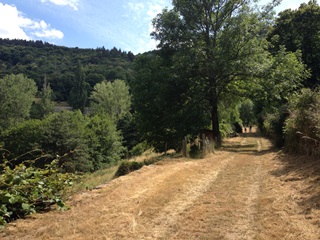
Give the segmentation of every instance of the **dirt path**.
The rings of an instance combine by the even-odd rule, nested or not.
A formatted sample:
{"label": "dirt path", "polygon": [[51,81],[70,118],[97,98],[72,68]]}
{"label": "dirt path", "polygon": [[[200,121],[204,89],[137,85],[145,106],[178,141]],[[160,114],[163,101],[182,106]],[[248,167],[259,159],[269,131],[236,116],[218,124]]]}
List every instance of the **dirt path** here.
{"label": "dirt path", "polygon": [[[317,206],[318,195],[313,195],[319,188],[315,186],[314,180],[320,180],[315,174],[303,179],[301,172],[293,171],[284,163],[280,154],[270,150],[271,145],[269,141],[254,134],[244,134],[225,143],[223,150],[202,160],[172,159],[165,160],[155,165],[145,167],[131,174],[119,178],[95,190],[82,193],[74,196],[70,203],[72,207],[69,211],[37,214],[26,220],[20,220],[8,225],[5,231],[0,234],[0,239],[126,239],[296,239],[320,239],[320,202]],[[314,197],[312,205],[302,204]]]}

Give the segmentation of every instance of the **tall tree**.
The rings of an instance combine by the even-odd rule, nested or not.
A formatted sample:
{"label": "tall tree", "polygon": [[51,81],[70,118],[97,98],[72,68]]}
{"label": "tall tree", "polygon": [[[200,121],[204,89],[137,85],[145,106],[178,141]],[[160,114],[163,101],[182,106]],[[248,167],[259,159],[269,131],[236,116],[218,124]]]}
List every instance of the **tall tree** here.
{"label": "tall tree", "polygon": [[40,99],[39,108],[41,117],[44,117],[48,115],[49,114],[54,112],[54,108],[55,106],[53,101],[52,100],[53,96],[53,92],[47,79],[46,75],[45,74],[44,80],[43,87],[40,93],[41,101]]}
{"label": "tall tree", "polygon": [[136,78],[130,82],[130,85],[133,96],[133,108],[136,112],[135,115],[139,130],[145,140],[159,151],[164,151],[166,147],[175,149],[179,149],[181,143],[181,139],[188,135],[195,136],[206,126],[210,124],[208,111],[207,110],[209,106],[199,93],[201,93],[203,86],[200,81],[192,86],[193,81],[186,81],[193,70],[192,66],[188,68],[183,68],[180,63],[189,59],[180,59],[180,61],[175,62],[172,52],[164,50],[142,54],[135,59]]}
{"label": "tall tree", "polygon": [[88,84],[85,80],[85,74],[82,66],[79,60],[78,63],[75,73],[75,76],[73,86],[70,93],[69,99],[70,105],[75,109],[79,109],[83,114],[87,102],[88,96]]}
{"label": "tall tree", "polygon": [[131,97],[129,92],[129,88],[123,80],[118,79],[113,82],[108,82],[104,81],[95,85],[94,89],[90,98],[91,111],[95,114],[99,113],[103,114],[107,114],[111,119],[117,122],[125,117],[129,113],[131,105]]}
{"label": "tall tree", "polygon": [[279,16],[276,20],[273,31],[270,33],[269,37],[272,41],[274,45],[274,50],[278,51],[282,44],[290,51],[294,52],[300,50],[302,54],[302,59],[307,66],[311,69],[311,74],[309,78],[305,80],[304,85],[307,87],[317,87],[320,83],[320,66],[319,64],[320,58],[320,7],[316,0],[314,0],[301,4],[299,8],[295,10],[288,9],[279,13]]}
{"label": "tall tree", "polygon": [[[221,145],[221,136],[219,124],[218,104],[221,96],[231,83],[249,79],[255,74],[258,65],[265,60],[260,56],[265,52],[263,44],[268,27],[269,16],[266,11],[260,13],[252,9],[250,4],[255,1],[245,0],[201,0],[197,1],[183,0],[173,0],[174,9],[170,10],[166,9],[153,20],[153,24],[155,31],[151,34],[156,40],[160,41],[158,47],[175,51],[182,69],[188,69],[192,68],[191,75],[185,76],[187,81],[193,81],[193,86],[198,85],[204,86],[199,94],[207,101],[210,109],[211,121],[213,132],[217,146]],[[266,10],[271,10],[273,6],[271,3]],[[279,3],[279,1],[273,1],[273,5]]]}
{"label": "tall tree", "polygon": [[1,79],[0,80],[0,129],[3,130],[11,127],[16,125],[24,120],[29,117],[32,104],[37,90],[35,82],[21,74],[16,75],[8,75]]}

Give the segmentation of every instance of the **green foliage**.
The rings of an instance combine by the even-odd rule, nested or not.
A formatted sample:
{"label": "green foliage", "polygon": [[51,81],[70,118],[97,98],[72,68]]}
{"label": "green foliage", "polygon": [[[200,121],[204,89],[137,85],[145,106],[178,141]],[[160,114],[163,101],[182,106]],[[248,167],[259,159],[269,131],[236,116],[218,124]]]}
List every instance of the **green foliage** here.
{"label": "green foliage", "polygon": [[220,124],[221,130],[222,139],[223,138],[225,138],[229,136],[236,131],[233,129],[233,125],[230,123],[222,123]]}
{"label": "green foliage", "polygon": [[[231,136],[236,132],[242,132],[242,121],[240,117],[239,104],[240,100],[242,99],[236,96],[232,98],[230,98],[226,93],[221,100],[219,105],[219,109],[220,129],[222,138],[225,138]],[[239,131],[239,125],[241,125],[241,131]]]}
{"label": "green foliage", "polygon": [[[197,109],[201,112],[204,107],[209,113],[215,140],[218,148],[221,144],[221,138],[219,114],[218,107],[223,94],[235,89],[237,94],[239,89],[228,87],[233,84],[242,85],[251,80],[253,76],[259,76],[261,67],[265,62],[266,47],[265,34],[269,28],[270,16],[267,11],[273,10],[271,4],[266,11],[257,12],[253,10],[250,5],[251,1],[208,1],[204,2],[181,0],[176,0],[172,2],[174,7],[171,11],[166,9],[153,20],[155,31],[151,34],[159,42],[159,47],[174,54],[174,63],[180,71],[174,73],[178,78],[183,79],[181,85],[185,87],[188,98],[181,105],[194,101],[199,104],[192,109]],[[190,112],[182,112],[186,118]],[[171,87],[177,89],[177,83]]]}
{"label": "green foliage", "polygon": [[306,154],[309,155],[320,156],[320,115],[319,111],[320,99],[320,90],[313,91],[309,89],[302,89],[300,92],[292,96],[289,103],[289,112],[290,114],[286,122],[284,130],[285,132],[285,141],[286,139],[285,147],[289,152]]}
{"label": "green foliage", "polygon": [[145,151],[149,149],[151,147],[146,143],[148,142],[144,141],[140,143],[139,143],[132,148],[130,152],[130,156],[137,156],[142,155]]}
{"label": "green foliage", "polygon": [[283,128],[287,117],[288,117],[287,109],[284,105],[283,107],[279,109],[274,109],[276,110],[272,113],[267,113],[263,116],[263,120],[262,125],[260,128],[265,135],[272,138],[274,141],[276,146],[279,147],[283,147],[285,141],[283,132]]}
{"label": "green foliage", "polygon": [[36,98],[32,105],[30,112],[30,118],[35,119],[42,119],[55,111],[55,103],[53,102],[54,94],[45,76],[43,86],[37,96],[41,98]]}
{"label": "green foliage", "polygon": [[12,159],[10,164],[17,165],[28,159],[34,159],[42,155],[41,148],[41,140],[43,137],[42,124],[42,120],[27,120],[12,128],[5,131],[1,133],[0,138],[0,142],[2,142],[3,146],[6,150],[5,154],[8,159]]}
{"label": "green foliage", "polygon": [[[8,158],[13,159],[12,163],[16,165],[29,158],[29,159],[40,158],[35,164],[39,167],[44,167],[45,164],[49,163],[58,156],[62,156],[59,159],[59,166],[66,171],[70,172],[79,171],[88,171],[92,170],[92,165],[89,160],[87,146],[85,143],[85,131],[86,121],[79,111],[73,112],[65,112],[57,113],[50,115],[41,121],[39,120],[30,120],[23,123],[14,128],[9,129],[0,136],[3,143],[3,147],[9,151]],[[43,157],[43,153],[46,155]]]}
{"label": "green foliage", "polygon": [[301,4],[299,8],[294,10],[288,9],[279,13],[279,16],[276,20],[274,28],[269,35],[269,37],[273,44],[273,51],[278,51],[283,45],[290,51],[295,52],[300,49],[303,61],[311,71],[311,75],[304,81],[304,86],[309,87],[314,87],[319,85],[320,75],[320,68],[319,64],[320,54],[320,38],[319,34],[320,28],[320,8],[317,1],[309,1],[307,5],[306,3]]}
{"label": "green foliage", "polygon": [[23,164],[16,165],[14,168],[11,168],[11,163],[6,160],[1,164],[0,187],[0,201],[1,205],[0,210],[0,227],[11,221],[36,212],[48,210],[51,205],[56,204],[62,209],[66,207],[62,198],[68,188],[72,185],[72,181],[76,179],[76,176],[71,174],[63,174],[58,172],[56,161],[53,161],[50,165],[46,165],[44,169],[39,169],[32,166],[27,167]]}
{"label": "green foliage", "polygon": [[15,75],[11,74],[4,77],[0,80],[0,131],[14,126],[28,118],[34,97],[37,91],[36,86],[34,81],[28,78],[21,74]]}
{"label": "green foliage", "polygon": [[114,164],[118,162],[123,154],[125,150],[122,144],[122,137],[119,131],[117,130],[116,125],[109,117],[108,115],[95,115],[90,118],[88,123],[86,127],[86,140],[88,145],[90,156],[93,162],[94,171]]}
{"label": "green foliage", "polygon": [[245,100],[241,102],[239,107],[240,117],[242,121],[243,124],[247,126],[252,125],[254,122],[255,124],[254,109],[254,103],[249,99],[245,99]]}
{"label": "green foliage", "polygon": [[91,102],[91,110],[93,114],[99,113],[108,115],[112,119],[117,122],[122,119],[129,114],[130,109],[131,105],[131,97],[129,93],[129,88],[126,83],[122,80],[117,79],[113,82],[108,82],[104,81],[95,85],[92,94],[90,98]]}
{"label": "green foliage", "polygon": [[44,120],[42,124],[42,137],[39,142],[41,147],[46,153],[51,155],[52,157],[61,156],[59,160],[59,166],[67,172],[73,172],[77,171],[84,172],[93,170],[93,166],[88,153],[88,146],[86,143],[86,129],[87,119],[82,115],[80,111],[71,112],[69,111],[63,111],[63,112],[50,115],[46,118]]}
{"label": "green foliage", "polygon": [[79,109],[83,114],[87,102],[88,96],[88,84],[85,79],[85,74],[82,66],[79,60],[78,63],[77,67],[75,71],[75,76],[69,98],[69,102],[72,107],[76,110]]}
{"label": "green foliage", "polygon": [[40,98],[39,107],[40,117],[42,118],[54,112],[55,106],[54,102],[52,101],[53,99],[53,95],[54,95],[49,83],[48,84],[47,80],[45,76],[43,87],[40,92]]}
{"label": "green foliage", "polygon": [[117,131],[115,123],[106,116],[101,115],[97,115],[90,118],[82,115],[80,111],[71,112],[65,111],[59,113],[55,113],[48,116],[42,120],[28,120],[4,132],[0,136],[0,140],[7,151],[4,154],[11,160],[12,165],[17,165],[28,159],[38,159],[35,165],[38,167],[43,167],[54,159],[59,155],[59,166],[63,171],[72,172],[83,172],[94,171],[111,164],[113,164],[119,160],[124,150],[122,143],[122,138],[119,131]]}
{"label": "green foliage", "polygon": [[143,167],[144,163],[133,161],[123,161],[120,165],[116,173],[115,172],[115,177],[119,177],[130,173],[131,172],[135,171]]}
{"label": "green foliage", "polygon": [[295,53],[291,52],[287,52],[285,48],[281,47],[277,53],[269,54],[265,56],[267,60],[262,73],[263,78],[258,79],[254,79],[250,87],[251,90],[250,97],[254,102],[256,118],[260,129],[269,136],[275,138],[277,146],[282,146],[284,141],[283,130],[284,122],[287,116],[286,105],[291,95],[300,88],[303,80],[307,78],[309,74],[301,60],[301,54],[299,51]]}
{"label": "green foliage", "polygon": [[136,112],[135,116],[139,131],[147,142],[158,151],[163,151],[167,148],[179,149],[181,146],[181,141],[187,134],[197,135],[203,127],[209,124],[208,104],[199,94],[202,88],[201,81],[192,86],[193,81],[185,81],[188,76],[183,74],[193,69],[183,69],[179,61],[175,62],[174,56],[164,50],[162,51],[143,54],[138,57],[135,62],[135,67],[137,74],[136,79],[129,84],[133,94],[133,107]]}
{"label": "green foliage", "polygon": [[130,113],[124,118],[118,122],[117,123],[117,130],[121,132],[123,137],[123,141],[122,142],[127,151],[126,154],[128,155],[133,148],[134,147],[141,142],[141,134],[138,130],[137,124],[134,116],[135,115]]}
{"label": "green foliage", "polygon": [[80,58],[86,76],[86,80],[90,85],[89,90],[91,91],[96,83],[106,80],[112,81],[116,79],[120,78],[128,82],[133,78],[134,74],[132,68],[132,62],[135,56],[130,52],[125,52],[115,48],[109,50],[104,48],[91,49],[71,48],[57,46],[39,41],[14,40],[4,39],[0,39],[0,78],[11,73],[17,74],[22,73],[29,78],[34,79],[40,91],[43,81],[43,76],[46,75],[48,80],[55,95],[57,101],[66,101],[73,86],[74,76],[74,70]]}
{"label": "green foliage", "polygon": [[291,94],[295,91],[301,88],[301,84],[303,80],[309,76],[309,72],[306,69],[301,59],[301,52],[287,52],[285,48],[281,47],[279,51],[273,55],[269,54],[265,55],[266,60],[261,73],[263,78],[254,79],[250,88],[251,92],[249,93],[251,97],[250,99],[254,99],[256,101],[263,102],[264,106],[267,107],[273,111],[273,108],[280,107],[283,103],[287,102]]}

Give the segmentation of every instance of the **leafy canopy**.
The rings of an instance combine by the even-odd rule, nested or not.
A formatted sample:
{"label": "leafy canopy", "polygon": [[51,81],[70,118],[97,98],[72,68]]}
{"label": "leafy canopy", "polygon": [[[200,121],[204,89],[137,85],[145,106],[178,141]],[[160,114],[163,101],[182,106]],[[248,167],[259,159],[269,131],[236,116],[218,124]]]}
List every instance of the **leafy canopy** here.
{"label": "leafy canopy", "polygon": [[6,76],[0,80],[0,130],[6,129],[16,125],[24,120],[29,117],[30,111],[37,89],[34,81],[28,78],[21,74],[15,75],[11,74]]}
{"label": "leafy canopy", "polygon": [[[151,34],[153,38],[159,41],[159,47],[165,61],[171,61],[172,70],[180,83],[171,87],[180,88],[183,90],[177,94],[182,106],[188,103],[192,103],[192,110],[198,109],[201,113],[203,108],[207,108],[217,146],[221,145],[221,135],[219,125],[219,115],[218,108],[221,97],[225,92],[230,93],[230,86],[236,82],[244,82],[249,81],[255,76],[261,76],[261,72],[256,70],[265,62],[266,47],[265,34],[270,26],[270,16],[268,12],[273,6],[266,7],[266,11],[260,12],[253,9],[251,3],[255,1],[233,0],[229,1],[215,0],[203,1],[173,0],[173,10],[164,9],[153,21],[155,31]],[[182,112],[183,118],[189,118],[191,111]],[[177,129],[180,123],[176,123],[172,132]],[[160,84],[160,89],[164,85]]]}
{"label": "leafy canopy", "polygon": [[108,115],[112,119],[116,121],[116,122],[124,118],[129,113],[131,105],[131,96],[129,92],[129,88],[126,83],[122,80],[117,79],[113,82],[108,82],[104,81],[95,85],[94,89],[90,98],[91,102],[91,111],[95,114],[100,113]]}
{"label": "leafy canopy", "polygon": [[290,51],[295,52],[299,50],[302,54],[301,57],[303,61],[311,71],[311,75],[304,81],[304,86],[313,88],[319,85],[320,77],[320,67],[319,63],[320,53],[320,38],[319,34],[320,28],[320,7],[317,2],[317,1],[313,0],[306,3],[301,4],[299,8],[295,10],[288,9],[279,13],[279,17],[277,18],[273,29],[269,34],[269,38],[273,44],[273,51],[278,51],[283,45]]}

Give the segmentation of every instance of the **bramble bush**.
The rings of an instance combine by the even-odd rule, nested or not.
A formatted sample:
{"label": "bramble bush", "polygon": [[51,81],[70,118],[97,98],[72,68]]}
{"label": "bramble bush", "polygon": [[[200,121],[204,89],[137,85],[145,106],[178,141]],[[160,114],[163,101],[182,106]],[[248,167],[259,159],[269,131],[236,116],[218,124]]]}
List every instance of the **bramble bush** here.
{"label": "bramble bush", "polygon": [[78,178],[76,175],[68,173],[60,173],[58,170],[58,160],[53,161],[42,169],[37,168],[32,165],[33,160],[26,164],[22,163],[12,168],[10,161],[4,160],[0,166],[1,170],[0,179],[0,227],[3,227],[7,223],[16,219],[21,218],[33,213],[49,210],[50,205],[57,204],[58,208],[62,209],[66,208],[63,197],[69,187],[72,186],[74,180]]}

